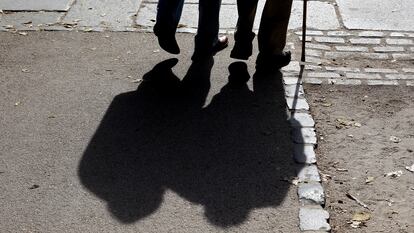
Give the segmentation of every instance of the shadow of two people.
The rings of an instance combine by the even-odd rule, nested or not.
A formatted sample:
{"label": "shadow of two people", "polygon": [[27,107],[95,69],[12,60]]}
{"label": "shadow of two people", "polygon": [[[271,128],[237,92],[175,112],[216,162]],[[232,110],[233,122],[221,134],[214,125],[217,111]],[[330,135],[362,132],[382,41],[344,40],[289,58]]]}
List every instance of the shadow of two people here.
{"label": "shadow of two people", "polygon": [[210,87],[210,76],[213,60],[202,63],[193,63],[181,82],[170,69],[177,63],[178,59],[169,59],[158,64],[144,76],[143,81],[136,91],[121,94],[115,97],[84,153],[78,171],[82,184],[93,193],[107,202],[109,211],[118,220],[125,223],[132,223],[153,213],[161,206],[164,192],[169,189],[190,202],[203,205],[205,209],[205,216],[209,222],[217,226],[226,227],[240,224],[246,220],[251,210],[257,208],[278,206],[285,196],[290,185],[283,178],[295,175],[292,160],[292,144],[287,116],[281,72],[268,76],[256,73],[253,78],[253,91],[249,89],[247,82],[250,78],[246,64],[242,62],[232,63],[229,67],[230,74],[228,82],[206,107],[204,106]]}

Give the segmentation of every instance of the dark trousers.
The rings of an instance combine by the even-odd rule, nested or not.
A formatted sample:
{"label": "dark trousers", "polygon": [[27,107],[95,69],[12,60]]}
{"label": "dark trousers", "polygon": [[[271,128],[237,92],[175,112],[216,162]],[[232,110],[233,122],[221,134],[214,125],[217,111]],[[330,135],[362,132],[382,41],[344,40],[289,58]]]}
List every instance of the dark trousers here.
{"label": "dark trousers", "polygon": [[[195,38],[195,51],[201,52],[209,52],[217,41],[219,29],[219,15],[221,3],[221,0],[199,0],[199,14],[198,27],[197,34]],[[156,24],[153,31],[157,34],[164,30],[167,33],[175,33],[180,19],[184,4],[184,0],[159,0],[157,8],[157,19]]]}
{"label": "dark trousers", "polygon": [[[267,54],[271,55],[276,54],[280,54],[283,50],[286,44],[287,31],[292,5],[292,0],[267,0],[263,12],[260,24],[258,36],[259,52],[263,54]],[[252,38],[251,36],[253,28],[254,20],[256,13],[258,0],[237,0],[238,13],[239,15],[235,36],[235,40],[242,40],[248,38]]]}

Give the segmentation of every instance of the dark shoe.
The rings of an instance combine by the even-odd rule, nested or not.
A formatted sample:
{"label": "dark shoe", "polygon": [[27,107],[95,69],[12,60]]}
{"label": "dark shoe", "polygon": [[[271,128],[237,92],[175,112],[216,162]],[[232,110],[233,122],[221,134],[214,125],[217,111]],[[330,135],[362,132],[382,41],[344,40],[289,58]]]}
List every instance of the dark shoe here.
{"label": "dark shoe", "polygon": [[180,53],[180,49],[176,40],[175,36],[175,32],[168,32],[168,30],[166,30],[157,25],[155,25],[154,29],[154,33],[157,37],[158,38],[158,42],[161,48],[169,53],[174,54],[178,54]]}
{"label": "dark shoe", "polygon": [[245,38],[241,37],[239,37],[240,39],[234,38],[236,39],[235,44],[231,52],[230,57],[235,59],[248,60],[248,58],[252,55],[253,47],[252,42],[255,36],[255,35],[253,32],[251,35]]}
{"label": "dark shoe", "polygon": [[214,45],[212,51],[213,49],[213,56],[218,52],[228,47],[229,42],[228,41],[228,37],[226,36],[219,36],[217,41]]}
{"label": "dark shoe", "polygon": [[283,67],[288,65],[290,63],[291,59],[291,52],[289,51],[285,51],[280,54],[274,55],[265,55],[261,53],[259,53],[259,54],[256,61],[256,70],[261,71],[274,71],[278,70]]}
{"label": "dark shoe", "polygon": [[206,60],[217,54],[220,51],[228,47],[228,40],[227,36],[219,36],[216,42],[213,46],[212,48],[205,50],[207,49],[196,49],[196,50],[191,58],[194,61],[199,61]]}

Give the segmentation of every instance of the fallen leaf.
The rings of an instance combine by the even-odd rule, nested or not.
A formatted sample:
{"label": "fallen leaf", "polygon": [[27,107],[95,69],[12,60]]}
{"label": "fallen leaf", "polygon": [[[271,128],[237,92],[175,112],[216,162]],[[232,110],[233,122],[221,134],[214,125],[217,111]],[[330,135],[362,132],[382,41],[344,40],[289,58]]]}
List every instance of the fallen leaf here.
{"label": "fallen leaf", "polygon": [[353,215],[352,220],[353,221],[357,221],[362,222],[367,221],[371,218],[371,214],[366,212],[357,212]]}
{"label": "fallen leaf", "polygon": [[21,70],[23,73],[28,73],[30,71],[28,69],[24,68]]}
{"label": "fallen leaf", "polygon": [[401,139],[398,137],[394,136],[390,136],[389,140],[395,143],[397,143],[401,142]]}
{"label": "fallen leaf", "polygon": [[349,170],[347,169],[341,168],[337,168],[335,169],[339,172],[346,172]]}
{"label": "fallen leaf", "polygon": [[404,173],[400,170],[392,172],[390,172],[383,175],[386,177],[395,178],[399,177]]}
{"label": "fallen leaf", "polygon": [[371,183],[373,182],[375,178],[371,176],[368,176],[366,180],[365,181],[366,184]]}
{"label": "fallen leaf", "polygon": [[139,83],[143,81],[144,80],[140,78],[138,79],[133,80],[130,82],[135,83]]}
{"label": "fallen leaf", "polygon": [[414,164],[410,166],[406,166],[405,168],[407,168],[405,169],[411,172],[414,172]]}
{"label": "fallen leaf", "polygon": [[28,188],[31,189],[36,189],[40,187],[39,185],[35,184],[30,187]]}

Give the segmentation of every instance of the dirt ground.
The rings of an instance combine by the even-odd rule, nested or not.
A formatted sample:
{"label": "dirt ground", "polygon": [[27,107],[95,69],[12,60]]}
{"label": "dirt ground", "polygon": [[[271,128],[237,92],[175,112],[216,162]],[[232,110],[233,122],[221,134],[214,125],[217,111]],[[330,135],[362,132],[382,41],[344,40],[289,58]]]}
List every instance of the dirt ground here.
{"label": "dirt ground", "polygon": [[[332,231],[338,233],[371,232],[414,233],[414,173],[408,169],[414,162],[414,88],[410,87],[364,86],[317,86],[307,85],[305,88],[312,113],[315,119],[319,143],[317,151],[318,163],[327,197],[326,209],[330,212]],[[391,172],[396,173],[386,175]]]}

